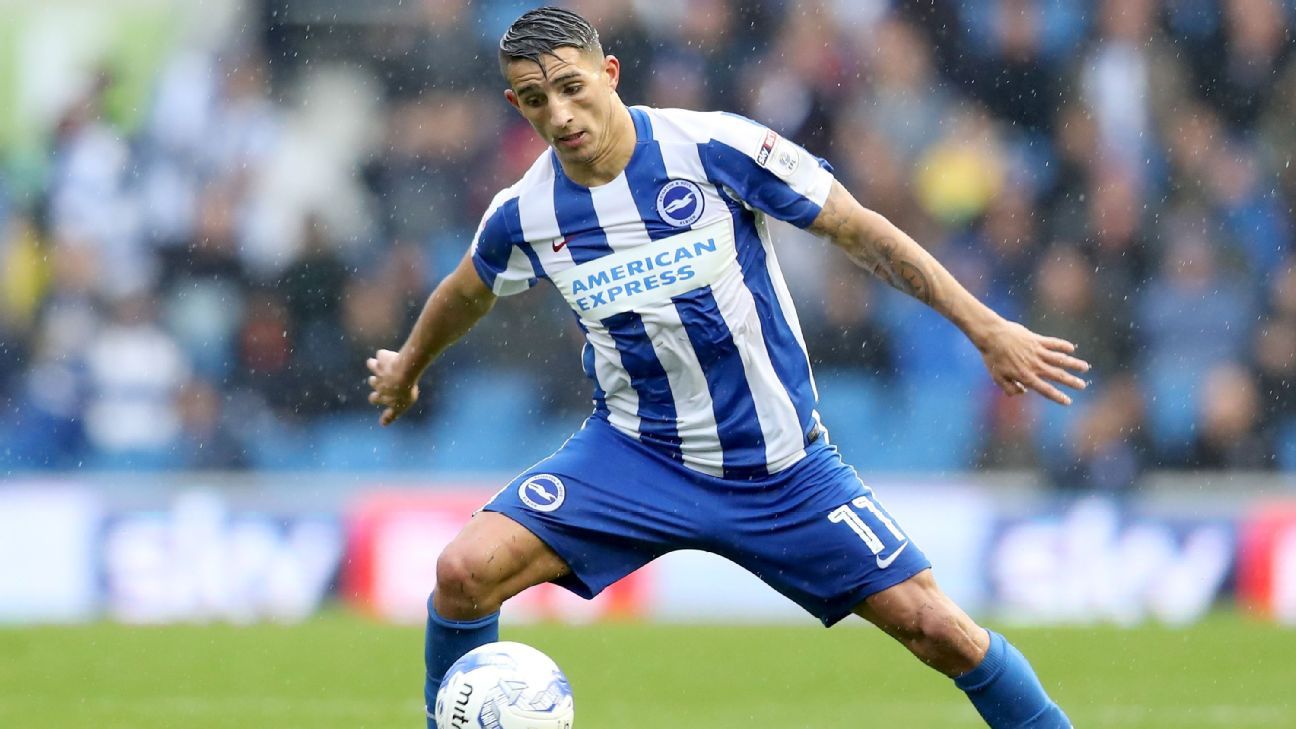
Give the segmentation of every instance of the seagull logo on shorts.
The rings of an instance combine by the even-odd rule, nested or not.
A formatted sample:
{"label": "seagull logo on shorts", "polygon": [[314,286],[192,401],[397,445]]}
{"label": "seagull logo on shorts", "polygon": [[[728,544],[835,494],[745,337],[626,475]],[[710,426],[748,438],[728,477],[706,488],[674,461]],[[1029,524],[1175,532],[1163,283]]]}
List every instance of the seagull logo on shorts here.
{"label": "seagull logo on shorts", "polygon": [[689,227],[701,217],[704,205],[702,191],[696,184],[688,180],[675,179],[668,182],[663,186],[657,197],[657,210],[662,220],[675,227]]}
{"label": "seagull logo on shorts", "polygon": [[532,509],[543,512],[552,512],[561,506],[565,499],[565,487],[562,481],[556,476],[549,474],[537,474],[526,479],[520,484],[518,493],[521,500]]}

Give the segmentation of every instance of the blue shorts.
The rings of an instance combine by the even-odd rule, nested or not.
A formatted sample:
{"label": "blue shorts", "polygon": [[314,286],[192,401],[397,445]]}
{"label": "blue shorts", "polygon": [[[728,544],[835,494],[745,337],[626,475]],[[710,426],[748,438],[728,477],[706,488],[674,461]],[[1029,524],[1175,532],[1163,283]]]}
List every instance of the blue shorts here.
{"label": "blue shorts", "polygon": [[565,560],[572,572],[557,583],[587,599],[656,558],[674,550],[695,549],[714,553],[737,563],[829,626],[848,615],[864,598],[906,580],[931,565],[832,446],[821,439],[807,447],[807,457],[780,473],[751,480],[724,479],[693,471],[620,432],[601,419],[592,418],[555,453],[523,473],[483,508],[512,518],[535,534]]}

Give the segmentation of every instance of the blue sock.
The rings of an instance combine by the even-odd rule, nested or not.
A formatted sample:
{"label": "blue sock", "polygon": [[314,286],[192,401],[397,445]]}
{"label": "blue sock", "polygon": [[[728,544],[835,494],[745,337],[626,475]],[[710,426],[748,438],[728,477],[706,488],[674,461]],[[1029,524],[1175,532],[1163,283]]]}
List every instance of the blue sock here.
{"label": "blue sock", "polygon": [[993,729],[1071,729],[1072,724],[1063,712],[1048,696],[1026,658],[1001,635],[989,630],[990,646],[981,664],[969,672],[954,679],[956,685],[965,692],[986,723]]}
{"label": "blue sock", "polygon": [[499,612],[471,621],[451,621],[436,614],[431,595],[427,602],[428,617],[425,638],[425,702],[427,714],[427,729],[438,729],[432,715],[437,693],[446,671],[463,655],[475,648],[499,640]]}

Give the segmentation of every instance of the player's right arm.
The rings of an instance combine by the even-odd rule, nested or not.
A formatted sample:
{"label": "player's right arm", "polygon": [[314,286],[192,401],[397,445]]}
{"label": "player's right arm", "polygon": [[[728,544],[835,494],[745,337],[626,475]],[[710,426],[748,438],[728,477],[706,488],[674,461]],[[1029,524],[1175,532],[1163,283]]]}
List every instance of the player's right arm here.
{"label": "player's right arm", "polygon": [[418,396],[417,383],[426,369],[443,351],[469,331],[493,306],[497,297],[521,292],[536,284],[537,274],[526,255],[517,248],[523,242],[518,218],[517,195],[509,188],[494,197],[484,216],[468,252],[453,272],[440,282],[428,299],[406,341],[399,351],[381,350],[366,362],[372,374],[368,380],[373,390],[369,397],[371,403],[385,408],[380,419],[382,426],[390,424],[412,405]]}
{"label": "player's right arm", "polygon": [[439,283],[427,300],[407,339],[399,351],[380,350],[366,362],[371,374],[367,380],[373,391],[369,396],[370,403],[386,408],[379,419],[382,425],[389,425],[411,406],[418,397],[418,382],[426,368],[447,348],[464,335],[491,310],[497,297],[477,273],[470,251],[453,272]]}

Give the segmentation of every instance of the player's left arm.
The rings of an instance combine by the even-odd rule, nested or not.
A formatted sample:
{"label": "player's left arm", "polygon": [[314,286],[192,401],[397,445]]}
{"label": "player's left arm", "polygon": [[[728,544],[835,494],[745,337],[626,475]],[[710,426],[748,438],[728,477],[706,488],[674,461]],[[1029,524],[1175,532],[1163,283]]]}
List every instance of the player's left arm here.
{"label": "player's left arm", "polygon": [[1063,385],[1079,390],[1085,388],[1086,382],[1073,373],[1089,371],[1088,363],[1073,356],[1076,346],[1065,340],[1038,334],[1019,324],[1003,318],[973,296],[927,251],[883,216],[862,206],[840,183],[834,181],[826,201],[810,228],[812,232],[830,239],[858,264],[895,288],[920,300],[940,313],[961,329],[979,350],[994,381],[1010,396],[1033,390],[1062,405],[1070,404],[1070,398],[1054,385]]}

